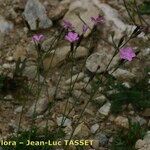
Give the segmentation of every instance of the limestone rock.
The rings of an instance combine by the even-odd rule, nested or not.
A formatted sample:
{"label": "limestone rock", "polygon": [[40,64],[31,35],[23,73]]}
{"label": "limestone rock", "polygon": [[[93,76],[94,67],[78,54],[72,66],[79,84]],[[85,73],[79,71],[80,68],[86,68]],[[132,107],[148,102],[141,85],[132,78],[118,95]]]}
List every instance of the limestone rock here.
{"label": "limestone rock", "polygon": [[129,125],[128,118],[120,116],[118,116],[114,121],[116,125],[117,125],[124,128],[129,128]]}
{"label": "limestone rock", "polygon": [[11,22],[7,22],[1,15],[0,18],[0,32],[3,33],[7,33],[13,29],[13,24]]}
{"label": "limestone rock", "polygon": [[26,4],[25,9],[23,14],[25,18],[25,19],[28,23],[30,26],[31,30],[35,30],[38,29],[37,27],[38,21],[39,23],[39,28],[46,29],[44,28],[48,28],[52,26],[52,21],[47,17],[45,8],[44,7],[39,1],[40,0],[28,0]]}
{"label": "limestone rock", "polygon": [[[82,34],[82,29],[83,23],[79,18],[77,15],[78,14],[80,14],[81,17],[88,26],[92,29],[94,26],[94,25],[91,21],[91,17],[94,16],[98,16],[99,12],[99,10],[95,7],[97,6],[94,6],[91,0],[75,0],[77,1],[73,1],[70,6],[69,10],[64,17],[64,20],[67,20],[71,22],[75,28],[76,32],[80,34],[81,32]],[[92,30],[88,30],[86,35],[88,35],[91,31]]]}
{"label": "limestone rock", "polygon": [[102,106],[98,111],[101,115],[108,116],[108,115],[110,111],[111,104],[112,103],[108,102]]}
{"label": "limestone rock", "polygon": [[[98,73],[104,72],[106,69],[106,67],[109,63],[113,55],[113,53],[111,52],[108,51],[110,50],[105,50],[100,52],[98,52],[100,53],[96,52],[89,56],[86,62],[86,67],[89,71],[94,72],[97,70],[97,74]],[[108,68],[108,70],[109,70],[114,67],[117,63],[118,61],[118,57],[116,56],[113,60],[111,64]],[[99,65],[100,68],[98,70],[97,69]]]}
{"label": "limestone rock", "polygon": [[132,79],[136,77],[136,75],[126,70],[119,68],[112,74],[115,78],[122,80],[127,80]]}
{"label": "limestone rock", "polygon": [[61,126],[61,123],[64,123],[62,125],[63,127],[70,126],[71,126],[71,122],[72,124],[71,120],[65,117],[57,117],[57,122],[58,126]]}
{"label": "limestone rock", "polygon": [[82,123],[77,126],[73,135],[76,136],[81,137],[79,138],[88,137],[90,133],[90,131],[87,126],[83,123]]}
{"label": "limestone rock", "polygon": [[[58,66],[62,64],[66,58],[67,55],[70,50],[70,46],[61,46],[63,47],[59,47],[55,50],[51,51],[51,54],[50,52],[49,56],[46,57],[43,62],[44,68],[46,70],[48,70],[51,65],[51,68]],[[75,57],[76,59],[81,58],[87,55],[88,54],[88,50],[85,48],[81,46],[76,50]]]}
{"label": "limestone rock", "polygon": [[91,126],[91,132],[94,133],[99,129],[99,124],[95,124]]}
{"label": "limestone rock", "polygon": [[68,0],[68,2],[65,0],[66,1],[62,1],[57,5],[56,5],[51,8],[50,8],[48,16],[52,19],[50,20],[57,20],[63,17],[67,11],[68,11],[70,2]]}
{"label": "limestone rock", "polygon": [[[47,110],[48,106],[49,103],[51,99],[49,99],[44,96],[42,98],[41,96],[37,102],[34,102],[34,103],[29,109],[27,113],[28,118],[29,117],[32,117],[34,115],[39,115],[43,113]],[[35,107],[36,105],[36,109]]]}
{"label": "limestone rock", "polygon": [[65,82],[67,85],[71,83],[72,82],[73,84],[76,80],[77,83],[78,81],[83,79],[84,77],[84,73],[80,72],[82,73],[77,74],[71,77],[73,78],[69,79]]}

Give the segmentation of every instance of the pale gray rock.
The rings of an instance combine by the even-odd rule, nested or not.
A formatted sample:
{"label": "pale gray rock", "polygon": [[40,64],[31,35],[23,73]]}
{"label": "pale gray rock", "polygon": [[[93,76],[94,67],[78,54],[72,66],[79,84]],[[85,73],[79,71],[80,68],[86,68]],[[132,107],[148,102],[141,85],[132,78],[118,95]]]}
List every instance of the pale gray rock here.
{"label": "pale gray rock", "polygon": [[[96,69],[97,71],[98,74],[99,73],[104,72],[106,69],[106,67],[109,63],[113,55],[112,51],[108,50],[107,50],[103,49],[105,50],[98,52],[100,53],[96,52],[89,56],[86,62],[86,67],[89,71],[94,72],[96,72]],[[116,56],[111,63],[108,68],[108,70],[112,69],[117,63],[119,59],[119,58],[120,57]],[[98,70],[97,70],[97,68],[100,67]]]}
{"label": "pale gray rock", "polygon": [[112,74],[115,78],[123,80],[127,80],[132,79],[136,77],[136,75],[131,72],[128,72],[130,71],[123,69],[119,68]]}
{"label": "pale gray rock", "polygon": [[95,124],[91,126],[91,132],[94,133],[99,129],[99,124]]}
{"label": "pale gray rock", "polygon": [[115,33],[115,38],[119,39],[123,34],[123,32],[128,31],[126,32],[131,33],[136,27],[132,25],[126,24],[128,23],[123,22],[123,20],[121,20],[121,16],[120,16],[118,11],[114,8],[108,4],[104,3],[100,2],[102,1],[96,0],[91,1],[94,3],[96,7],[100,9],[104,14],[105,20],[105,24],[107,27],[111,27],[111,28]]}
{"label": "pale gray rock", "polygon": [[14,110],[15,115],[16,114],[22,112],[23,106],[20,106],[18,107]]}
{"label": "pale gray rock", "polygon": [[39,28],[44,29],[48,28],[52,26],[52,21],[47,17],[45,8],[44,7],[39,1],[40,0],[28,0],[26,4],[25,9],[23,13],[24,16],[26,21],[27,21],[30,26],[31,30],[36,30],[37,28],[37,20],[39,23]]}
{"label": "pale gray rock", "polygon": [[0,32],[3,33],[7,33],[12,30],[14,26],[13,23],[6,21],[1,15],[0,18]]}
{"label": "pale gray rock", "polygon": [[150,146],[150,131],[148,131],[144,137],[143,140],[141,139],[138,140],[135,145],[135,149],[138,150],[149,150]]}
{"label": "pale gray rock", "polygon": [[62,121],[63,122],[62,126],[64,127],[71,126],[72,122],[71,120],[65,117],[57,117],[57,125],[60,126],[61,126]]}
{"label": "pale gray rock", "polygon": [[26,67],[23,73],[23,75],[28,77],[30,79],[35,79],[36,76],[37,78],[37,67],[35,66],[29,66],[27,67]]}
{"label": "pale gray rock", "polygon": [[72,77],[72,78],[67,80],[65,83],[67,85],[71,83],[71,82],[74,83],[76,81],[77,82],[83,79],[84,77],[84,73],[82,72],[73,76]]}
{"label": "pale gray rock", "polygon": [[135,116],[137,117],[133,118],[133,122],[138,122],[141,126],[146,124],[147,122],[145,119],[139,116]]}
{"label": "pale gray rock", "polygon": [[150,131],[147,131],[146,135],[144,136],[144,140],[148,143],[150,144]]}
{"label": "pale gray rock", "polygon": [[50,100],[51,102],[51,97],[50,99],[46,98],[48,97],[42,96],[39,98],[40,99],[33,103],[33,104],[29,109],[26,115],[29,117],[32,117],[34,115],[40,115],[46,111],[49,105]]}
{"label": "pale gray rock", "polygon": [[[59,47],[54,50],[52,50],[50,54],[48,54],[50,55],[46,57],[43,62],[44,68],[46,70],[47,70],[51,67],[52,68],[56,67],[62,64],[66,58],[70,50],[70,46],[61,46]],[[87,56],[88,53],[88,49],[84,47],[80,46],[76,51],[75,56],[76,59],[81,58]]]}
{"label": "pale gray rock", "polygon": [[108,100],[104,95],[103,95],[101,95],[97,97],[93,100],[101,106]]}
{"label": "pale gray rock", "polygon": [[111,104],[112,103],[108,102],[104,104],[98,111],[101,115],[108,116],[109,112],[110,112]]}

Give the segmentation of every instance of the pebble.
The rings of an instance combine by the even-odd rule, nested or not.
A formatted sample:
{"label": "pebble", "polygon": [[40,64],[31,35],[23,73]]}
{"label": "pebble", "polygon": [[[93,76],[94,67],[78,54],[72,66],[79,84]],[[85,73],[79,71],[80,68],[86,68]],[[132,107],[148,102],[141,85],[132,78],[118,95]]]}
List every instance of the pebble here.
{"label": "pebble", "polygon": [[[49,103],[51,99],[49,99],[44,96],[40,97],[38,101],[36,102],[38,103],[34,102],[34,103],[29,109],[26,115],[26,116],[31,117],[34,115],[40,115],[44,113],[47,109],[49,105]],[[35,106],[36,104],[36,108],[35,110]]]}
{"label": "pebble", "polygon": [[105,134],[103,133],[98,133],[97,135],[96,133],[95,139],[99,140],[100,145],[102,146],[107,145],[107,144],[109,140]]}
{"label": "pebble", "polygon": [[[89,71],[94,72],[100,73],[105,71],[106,67],[107,66],[109,62],[112,57],[113,53],[110,51],[109,53],[108,49],[98,52],[96,52],[91,55],[87,58],[86,65],[86,67]],[[116,63],[117,65],[118,56],[116,56],[113,60],[109,68],[107,69],[110,69],[114,67],[115,65]],[[97,69],[99,66],[100,68],[97,70]]]}
{"label": "pebble", "polygon": [[72,77],[72,78],[67,80],[67,81],[64,83],[68,85],[69,84],[72,82],[74,83],[76,81],[77,82],[83,79],[84,77],[84,73],[80,72],[82,73],[77,74],[73,76]]}
{"label": "pebble", "polygon": [[14,26],[11,22],[7,22],[1,15],[0,18],[0,32],[5,33],[7,33],[12,30]]}
{"label": "pebble", "polygon": [[98,111],[101,115],[108,116],[109,112],[110,112],[111,104],[112,103],[108,102],[102,106]]}
{"label": "pebble", "polygon": [[84,138],[89,136],[90,132],[89,128],[83,123],[82,123],[77,126],[73,135],[79,137],[80,138]]}
{"label": "pebble", "polygon": [[91,126],[91,132],[94,133],[99,129],[99,124],[95,124]]}
{"label": "pebble", "polygon": [[116,125],[117,125],[124,128],[129,128],[129,125],[128,118],[122,116],[118,116],[114,121]]}
{"label": "pebble", "polygon": [[23,106],[18,106],[20,107],[17,107],[14,111],[15,114],[20,113],[22,112]]}
{"label": "pebble", "polygon": [[[72,122],[71,120],[65,117],[57,117],[57,125],[60,126],[61,126],[62,121],[63,121],[63,125],[62,126],[64,127],[71,126]],[[64,122],[64,120],[65,120],[65,121]]]}

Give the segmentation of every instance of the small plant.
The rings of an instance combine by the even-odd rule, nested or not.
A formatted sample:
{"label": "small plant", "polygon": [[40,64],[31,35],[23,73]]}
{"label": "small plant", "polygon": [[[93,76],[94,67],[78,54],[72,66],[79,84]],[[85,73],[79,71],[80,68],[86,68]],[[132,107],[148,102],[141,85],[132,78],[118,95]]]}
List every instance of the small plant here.
{"label": "small plant", "polygon": [[140,12],[143,16],[145,14],[149,15],[150,13],[150,2],[148,1],[144,1],[142,5],[139,6],[140,10]]}
{"label": "small plant", "polygon": [[113,141],[111,148],[111,150],[135,150],[135,144],[138,139],[142,139],[143,138],[145,134],[145,130],[142,128],[141,127],[139,123],[131,123],[129,120],[129,129],[128,131],[121,129],[123,130],[118,131]]}
{"label": "small plant", "polygon": [[110,95],[108,97],[112,102],[112,104],[111,109],[112,113],[117,113],[122,112],[122,106],[126,104],[130,104],[131,103],[135,109],[140,110],[144,110],[142,109],[148,108],[150,107],[150,103],[149,99],[150,95],[149,91],[149,87],[148,78],[149,80],[148,73],[143,79],[138,82],[137,82],[130,88],[126,87],[122,84],[117,82],[117,84],[116,84],[111,80],[112,84],[111,82],[112,85],[111,85],[117,92]]}

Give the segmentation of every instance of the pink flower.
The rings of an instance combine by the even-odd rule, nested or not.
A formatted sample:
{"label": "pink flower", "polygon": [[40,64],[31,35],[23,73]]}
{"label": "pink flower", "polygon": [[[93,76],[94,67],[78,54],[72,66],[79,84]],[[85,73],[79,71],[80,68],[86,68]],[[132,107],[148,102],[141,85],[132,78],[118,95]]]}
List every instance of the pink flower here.
{"label": "pink flower", "polygon": [[44,35],[40,34],[39,35],[35,35],[32,37],[32,41],[36,42],[40,42],[44,40]]}
{"label": "pink flower", "polygon": [[74,28],[71,22],[67,21],[68,20],[63,20],[63,27],[67,30],[73,30]]}
{"label": "pink flower", "polygon": [[98,16],[94,17],[91,17],[91,20],[95,25],[100,24],[104,22],[104,17],[102,16]]}
{"label": "pink flower", "polygon": [[79,40],[79,35],[76,33],[72,32],[68,32],[68,33],[65,37],[65,39],[72,43]]}
{"label": "pink flower", "polygon": [[85,24],[84,24],[82,29],[84,34],[85,32],[86,34],[87,29],[88,31],[88,26]]}
{"label": "pink flower", "polygon": [[135,53],[131,47],[126,47],[128,48],[124,48],[120,49],[120,58],[123,59],[130,61],[132,61],[132,59],[136,56]]}

